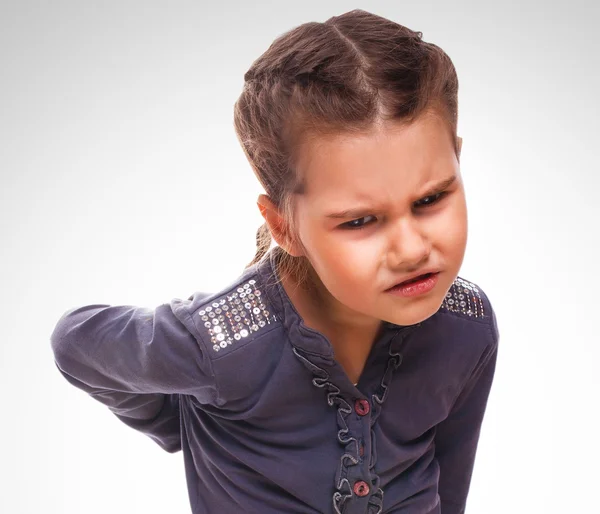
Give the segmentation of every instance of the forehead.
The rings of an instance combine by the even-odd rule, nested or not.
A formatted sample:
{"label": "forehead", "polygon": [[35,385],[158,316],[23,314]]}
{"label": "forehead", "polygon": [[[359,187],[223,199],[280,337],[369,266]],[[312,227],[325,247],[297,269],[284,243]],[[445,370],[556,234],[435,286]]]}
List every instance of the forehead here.
{"label": "forehead", "polygon": [[446,121],[439,116],[432,114],[420,118],[411,124],[403,126],[391,123],[380,125],[365,135],[339,135],[307,140],[300,151],[297,164],[304,183],[304,197],[311,202],[347,202],[355,200],[372,200],[383,202],[392,197],[397,201],[399,193],[403,191],[409,194],[446,175],[457,167],[452,133]]}

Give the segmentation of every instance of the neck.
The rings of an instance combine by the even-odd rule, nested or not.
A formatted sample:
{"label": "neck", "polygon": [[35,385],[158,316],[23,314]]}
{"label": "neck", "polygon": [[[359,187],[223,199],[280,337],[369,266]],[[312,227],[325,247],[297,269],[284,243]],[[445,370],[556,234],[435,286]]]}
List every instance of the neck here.
{"label": "neck", "polygon": [[329,333],[335,333],[343,337],[350,335],[354,339],[373,341],[382,325],[381,320],[360,314],[339,302],[326,288],[312,267],[309,267],[307,280],[301,284],[289,274],[282,277],[282,282],[287,293],[307,325],[313,324],[313,328]]}

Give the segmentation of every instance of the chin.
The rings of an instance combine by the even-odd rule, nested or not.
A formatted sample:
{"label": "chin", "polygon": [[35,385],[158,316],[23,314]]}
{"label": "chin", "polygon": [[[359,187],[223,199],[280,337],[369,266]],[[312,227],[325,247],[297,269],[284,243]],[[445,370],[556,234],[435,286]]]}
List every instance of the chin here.
{"label": "chin", "polygon": [[434,310],[436,311],[432,311],[420,316],[415,316],[410,318],[406,318],[402,320],[393,323],[405,326],[414,325],[423,322],[433,316],[439,309]]}
{"label": "chin", "polygon": [[402,318],[386,320],[394,324],[408,326],[423,322],[437,313],[441,307],[445,296],[445,295],[440,299],[434,301],[434,297],[430,297],[428,302],[416,303],[407,307],[403,312]]}

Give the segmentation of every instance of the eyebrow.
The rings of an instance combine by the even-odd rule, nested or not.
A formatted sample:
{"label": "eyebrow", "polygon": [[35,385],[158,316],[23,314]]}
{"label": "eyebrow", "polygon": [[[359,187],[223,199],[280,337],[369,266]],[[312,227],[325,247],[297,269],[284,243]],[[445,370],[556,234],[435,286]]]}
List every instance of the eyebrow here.
{"label": "eyebrow", "polygon": [[[373,211],[373,208],[354,208],[332,213],[326,215],[326,218],[335,219],[358,218]],[[456,174],[443,180],[432,186],[426,191],[422,195],[423,198],[429,196],[437,194],[443,191],[451,185],[458,179]]]}

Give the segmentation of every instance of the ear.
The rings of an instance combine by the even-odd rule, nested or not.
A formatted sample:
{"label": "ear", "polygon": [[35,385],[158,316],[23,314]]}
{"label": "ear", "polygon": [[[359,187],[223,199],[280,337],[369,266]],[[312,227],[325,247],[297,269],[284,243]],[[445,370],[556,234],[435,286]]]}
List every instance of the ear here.
{"label": "ear", "polygon": [[458,141],[458,157],[460,157],[462,145],[462,137],[457,137]]}
{"label": "ear", "polygon": [[299,245],[295,244],[290,229],[283,216],[277,207],[266,194],[260,194],[257,201],[257,205],[269,229],[273,238],[282,249],[292,256],[299,256],[304,254],[299,248]]}

